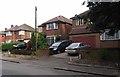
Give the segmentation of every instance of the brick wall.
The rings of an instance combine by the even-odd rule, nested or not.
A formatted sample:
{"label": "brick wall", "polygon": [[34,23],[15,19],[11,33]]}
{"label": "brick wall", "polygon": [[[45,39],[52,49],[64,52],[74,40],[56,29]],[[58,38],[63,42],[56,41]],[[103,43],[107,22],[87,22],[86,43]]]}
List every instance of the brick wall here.
{"label": "brick wall", "polygon": [[100,47],[103,48],[120,48],[120,40],[106,40],[104,41],[100,41]]}
{"label": "brick wall", "polygon": [[[92,46],[93,45],[93,47],[95,47],[95,48],[100,48],[100,38],[99,38],[99,33],[92,33],[92,34],[79,34],[79,35],[71,35],[69,37],[70,40],[72,40],[72,41],[77,41],[77,42],[85,42],[87,44]],[[73,38],[80,38],[82,41],[79,40],[78,41]],[[94,37],[94,39],[91,38],[91,37]],[[91,43],[94,43],[94,44]],[[90,38],[91,38],[91,39]],[[93,42],[92,42],[93,41]]]}
{"label": "brick wall", "polygon": [[60,35],[65,37],[68,38],[69,37],[69,33],[71,29],[72,26],[68,24],[63,23],[59,23],[58,25],[58,29],[50,30],[46,30],[46,25],[43,26],[43,32],[45,32],[46,36],[56,35]]}
{"label": "brick wall", "polygon": [[6,36],[6,40],[12,40],[10,41],[14,42],[18,39],[30,39],[30,32],[28,31],[25,32],[25,35],[19,35],[19,31],[15,31],[17,32],[12,32],[12,36]]}
{"label": "brick wall", "polygon": [[6,37],[4,36],[6,35],[0,34],[0,42],[5,42]]}

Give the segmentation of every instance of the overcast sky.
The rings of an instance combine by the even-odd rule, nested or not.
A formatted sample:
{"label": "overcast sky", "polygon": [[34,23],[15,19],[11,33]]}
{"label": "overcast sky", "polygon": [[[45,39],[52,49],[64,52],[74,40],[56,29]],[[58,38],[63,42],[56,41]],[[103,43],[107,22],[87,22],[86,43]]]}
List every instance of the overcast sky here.
{"label": "overcast sky", "polygon": [[70,18],[74,16],[75,14],[79,14],[89,9],[85,6],[87,5],[82,5],[82,4],[84,0],[0,0],[0,31],[3,30],[5,29],[3,28],[10,28],[11,25],[20,25],[25,23],[33,27],[34,27],[35,21],[35,6],[37,6],[37,25],[39,25],[45,22],[54,17],[61,15],[67,17],[65,18]]}

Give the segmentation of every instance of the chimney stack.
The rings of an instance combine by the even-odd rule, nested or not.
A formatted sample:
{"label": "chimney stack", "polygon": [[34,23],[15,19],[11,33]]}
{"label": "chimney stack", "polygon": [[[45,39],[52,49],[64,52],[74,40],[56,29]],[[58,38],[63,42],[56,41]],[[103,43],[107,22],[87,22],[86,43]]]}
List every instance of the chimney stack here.
{"label": "chimney stack", "polygon": [[5,32],[7,29],[8,28],[5,28]]}
{"label": "chimney stack", "polygon": [[11,25],[11,28],[15,26]]}

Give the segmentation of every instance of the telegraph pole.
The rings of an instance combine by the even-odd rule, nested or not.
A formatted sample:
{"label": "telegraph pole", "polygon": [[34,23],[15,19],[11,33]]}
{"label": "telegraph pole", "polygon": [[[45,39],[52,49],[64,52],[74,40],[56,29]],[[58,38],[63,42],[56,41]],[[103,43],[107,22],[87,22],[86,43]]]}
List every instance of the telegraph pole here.
{"label": "telegraph pole", "polygon": [[37,7],[35,5],[35,33],[36,41],[35,46],[37,52]]}

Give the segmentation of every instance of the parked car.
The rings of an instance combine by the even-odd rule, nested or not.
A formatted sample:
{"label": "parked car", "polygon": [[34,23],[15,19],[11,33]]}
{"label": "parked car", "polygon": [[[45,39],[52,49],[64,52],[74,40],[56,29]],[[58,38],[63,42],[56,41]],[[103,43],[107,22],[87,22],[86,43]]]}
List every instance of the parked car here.
{"label": "parked car", "polygon": [[80,43],[74,43],[70,44],[67,48],[66,46],[65,52],[69,55],[79,55],[79,52],[78,51],[82,48],[90,48],[90,45],[87,45],[82,42],[78,42]]}
{"label": "parked car", "polygon": [[61,40],[63,41],[56,42],[49,47],[49,54],[51,55],[60,53],[65,52],[65,48],[72,43],[70,40]]}
{"label": "parked car", "polygon": [[16,49],[22,49],[26,48],[26,44],[24,43],[19,44],[13,45],[13,48]]}

